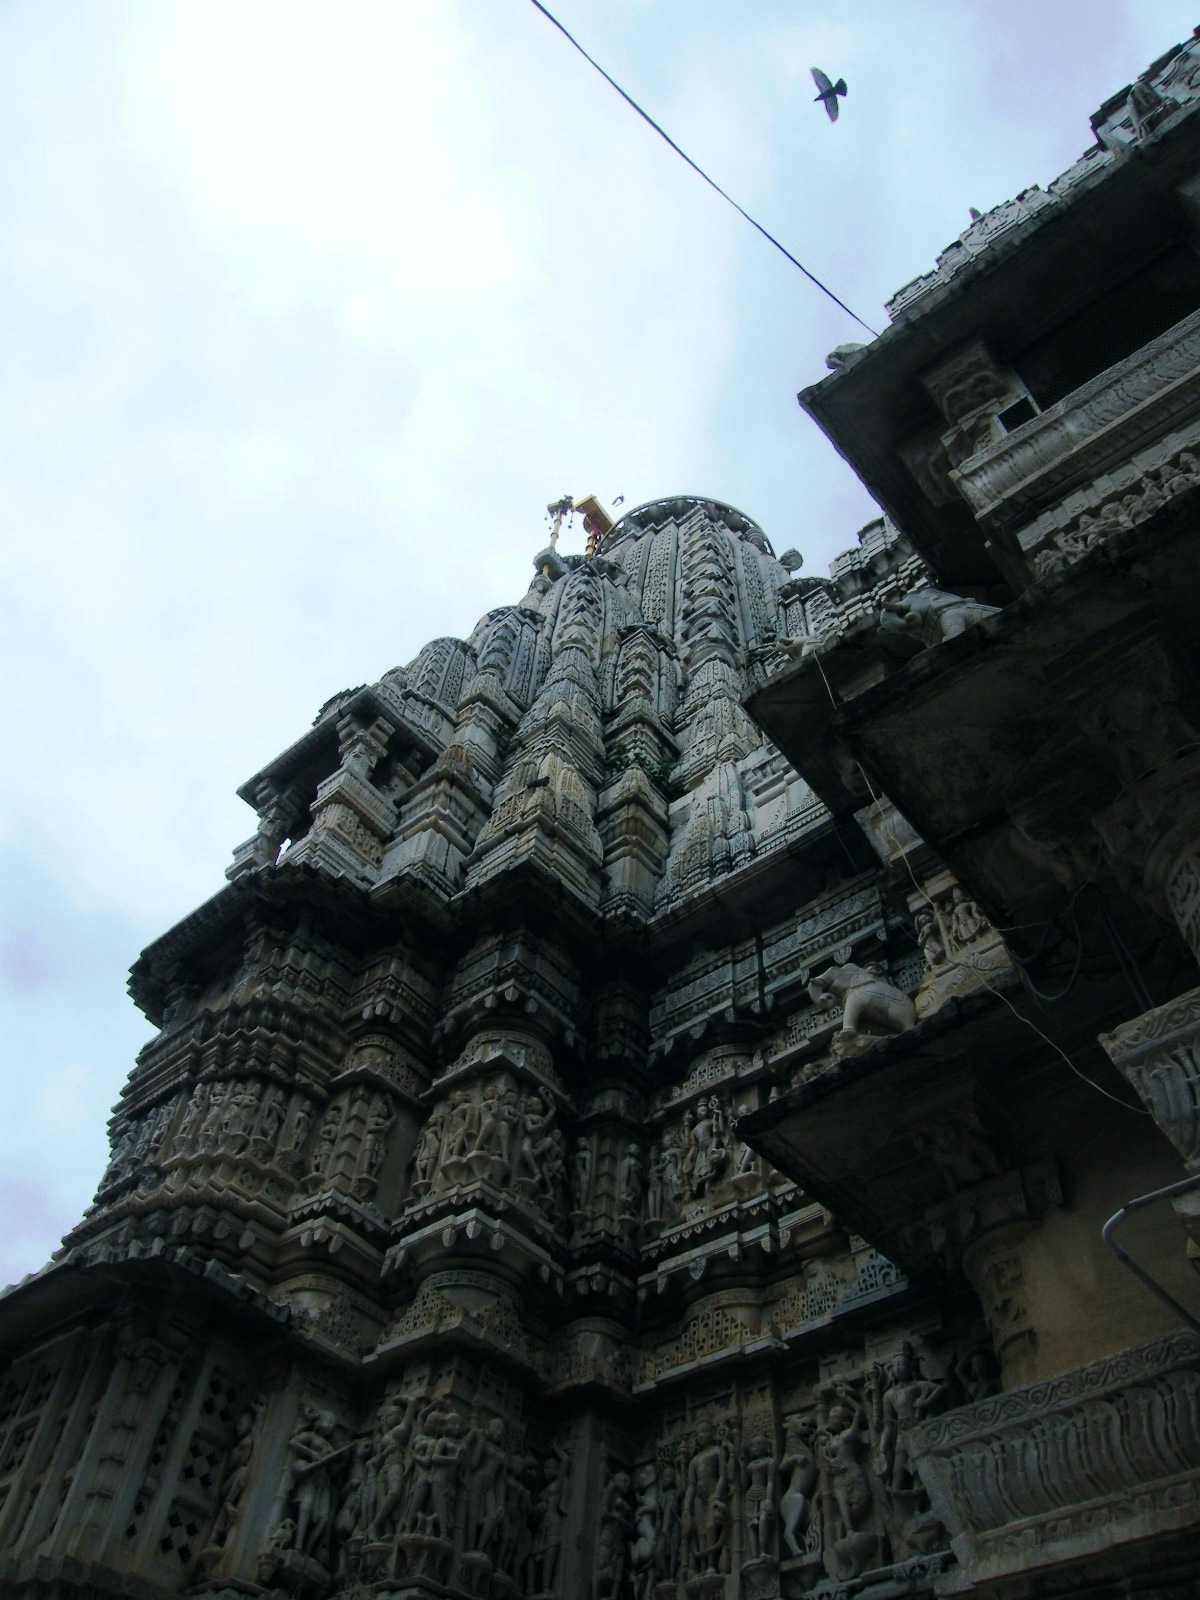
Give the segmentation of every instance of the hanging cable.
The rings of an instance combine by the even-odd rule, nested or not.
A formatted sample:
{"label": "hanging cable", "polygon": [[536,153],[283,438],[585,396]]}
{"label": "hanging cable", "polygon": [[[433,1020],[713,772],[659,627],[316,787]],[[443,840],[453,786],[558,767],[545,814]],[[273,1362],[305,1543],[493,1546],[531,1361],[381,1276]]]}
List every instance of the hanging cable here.
{"label": "hanging cable", "polygon": [[813,284],[873,337],[880,337],[875,331],[799,260],[690,157],[619,83],[595,60],[540,0],[530,0],[534,6],[569,42],[646,123],[707,183]]}

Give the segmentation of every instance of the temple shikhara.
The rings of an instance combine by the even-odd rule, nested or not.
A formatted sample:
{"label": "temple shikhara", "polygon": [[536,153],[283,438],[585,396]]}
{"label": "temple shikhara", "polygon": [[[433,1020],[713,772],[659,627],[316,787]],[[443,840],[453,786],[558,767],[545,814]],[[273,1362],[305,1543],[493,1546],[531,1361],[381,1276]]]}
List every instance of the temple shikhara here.
{"label": "temple shikhara", "polygon": [[892,301],[882,337],[839,348],[801,401],[882,507],[823,577],[733,506],[678,493],[610,518],[585,501],[586,554],[569,497],[552,508],[564,537],[531,536],[529,591],[368,686],[341,692],[239,791],[259,816],[217,893],[141,954],[130,990],[156,1030],[122,1092],[95,1201],[51,1263],[0,1298],[0,1596],[36,1600],[276,1600],[931,1600],[935,1596],[1186,1600],[1200,1583],[1200,1094],[1200,37],[1170,50],[1091,119],[1095,142],[1063,176],[983,215]]}

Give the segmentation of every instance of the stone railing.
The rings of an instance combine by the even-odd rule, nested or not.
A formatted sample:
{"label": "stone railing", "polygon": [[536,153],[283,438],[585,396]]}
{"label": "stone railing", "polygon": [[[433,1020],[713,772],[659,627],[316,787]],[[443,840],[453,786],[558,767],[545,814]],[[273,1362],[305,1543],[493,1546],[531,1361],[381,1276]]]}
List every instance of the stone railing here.
{"label": "stone railing", "polygon": [[951,475],[976,515],[982,519],[1000,517],[1008,525],[1037,514],[1038,510],[1182,426],[1200,404],[1200,312],[1195,312],[1123,361],[1110,368],[1010,434],[965,461]]}
{"label": "stone railing", "polygon": [[951,1533],[953,1549],[974,1584],[1054,1568],[1096,1553],[1099,1534],[1105,1547],[1168,1536],[1195,1524],[1200,1513],[1200,1338],[1181,1332],[924,1422],[909,1431],[906,1444],[938,1516]]}

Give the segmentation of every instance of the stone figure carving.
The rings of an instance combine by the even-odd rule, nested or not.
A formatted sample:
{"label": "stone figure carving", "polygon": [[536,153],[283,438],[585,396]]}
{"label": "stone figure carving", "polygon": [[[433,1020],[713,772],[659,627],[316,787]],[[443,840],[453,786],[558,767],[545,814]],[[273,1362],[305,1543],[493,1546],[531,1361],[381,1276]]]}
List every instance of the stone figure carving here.
{"label": "stone figure carving", "polygon": [[326,1176],[337,1140],[342,1118],[342,1108],[335,1104],[328,1107],[322,1120],[312,1154],[309,1170],[309,1181],[317,1183]]}
{"label": "stone figure carving", "polygon": [[683,1570],[689,1577],[728,1570],[728,1542],[731,1501],[730,1447],[726,1440],[718,1439],[715,1427],[705,1420],[698,1429],[694,1448],[686,1468],[681,1522]]}
{"label": "stone figure carving", "polygon": [[449,1107],[444,1103],[432,1112],[423,1127],[415,1148],[412,1160],[411,1188],[416,1195],[424,1195],[430,1190],[440,1151]]}
{"label": "stone figure carving", "polygon": [[541,1484],[533,1498],[533,1537],[528,1566],[530,1593],[551,1595],[558,1593],[559,1571],[565,1531],[569,1483],[567,1470],[568,1456],[563,1448],[557,1446],[543,1464]]}
{"label": "stone figure carving", "polygon": [[778,1512],[778,1476],[774,1450],[765,1435],[759,1435],[750,1441],[743,1469],[744,1486],[743,1501],[748,1558],[753,1562],[774,1556],[774,1535]]}
{"label": "stone figure carving", "polygon": [[832,1567],[831,1576],[842,1579],[854,1577],[875,1561],[880,1543],[872,1524],[875,1508],[874,1492],[865,1466],[871,1442],[866,1405],[847,1383],[834,1383],[821,1444],[821,1453],[837,1523],[826,1542],[827,1563]]}
{"label": "stone figure carving", "polygon": [[270,1159],[276,1152],[286,1112],[286,1098],[283,1090],[277,1083],[268,1086],[262,1100],[252,1143],[252,1151],[258,1159]]}
{"label": "stone figure carving", "polygon": [[242,1501],[250,1475],[250,1463],[256,1440],[257,1427],[265,1402],[260,1399],[255,1406],[240,1412],[235,1425],[236,1440],[228,1459],[225,1477],[220,1489],[220,1506],[199,1565],[210,1572],[220,1560],[241,1510]]}
{"label": "stone figure carving", "polygon": [[799,1413],[790,1418],[787,1424],[784,1455],[780,1463],[780,1471],[786,1481],[779,1503],[779,1515],[784,1540],[791,1556],[799,1557],[805,1552],[800,1540],[811,1520],[813,1491],[818,1480],[818,1467],[813,1445],[813,1425],[809,1418]]}
{"label": "stone figure carving", "polygon": [[916,636],[927,648],[959,636],[968,628],[997,613],[999,609],[930,586],[921,588],[887,602],[880,609],[879,624],[881,631]]}
{"label": "stone figure carving", "polygon": [[572,1197],[573,1211],[586,1214],[590,1197],[592,1165],[592,1152],[590,1140],[581,1135],[576,1142],[571,1163]]}
{"label": "stone figure carving", "polygon": [[629,1552],[629,1562],[634,1600],[650,1600],[653,1590],[660,1526],[660,1512],[658,1488],[658,1474],[654,1463],[646,1463],[639,1468],[634,1477],[636,1504],[634,1515],[634,1530]]}
{"label": "stone figure carving", "polygon": [[725,1167],[729,1154],[726,1116],[720,1099],[714,1094],[685,1113],[683,1128],[684,1140],[683,1169],[687,1190],[691,1198],[705,1198]]}
{"label": "stone figure carving", "polygon": [[927,906],[918,910],[914,919],[917,941],[930,972],[946,964],[946,952],[945,943],[933,908]]}
{"label": "stone figure carving", "polygon": [[374,1456],[377,1485],[376,1494],[378,1504],[372,1519],[372,1537],[376,1539],[386,1538],[398,1519],[402,1519],[408,1487],[408,1452],[415,1414],[426,1397],[422,1393],[411,1397],[403,1407],[397,1399],[390,1402],[382,1413]]}
{"label": "stone figure carving", "polygon": [[913,1476],[905,1440],[905,1432],[911,1425],[936,1411],[947,1398],[946,1384],[920,1378],[912,1345],[905,1341],[893,1363],[889,1382],[879,1367],[872,1368],[874,1384],[879,1393],[880,1425],[876,1470],[893,1495],[912,1488]]}
{"label": "stone figure carving", "polygon": [[333,1437],[336,1424],[330,1415],[311,1403],[302,1406],[298,1423],[289,1441],[286,1461],[270,1522],[274,1530],[270,1543],[275,1551],[292,1551],[312,1558],[321,1568],[329,1568],[329,1547],[336,1499],[329,1470],[334,1461],[349,1452],[352,1446],[334,1447]]}
{"label": "stone figure carving", "polygon": [[655,1564],[655,1577],[660,1580],[670,1580],[678,1573],[682,1541],[682,1514],[681,1491],[678,1474],[674,1466],[664,1462],[659,1473],[658,1507],[659,1519],[659,1533]]}
{"label": "stone figure carving", "polygon": [[383,1098],[376,1098],[373,1102],[365,1124],[358,1172],[355,1182],[356,1191],[363,1198],[370,1198],[377,1188],[384,1157],[387,1135],[392,1123],[392,1114],[388,1103]]}
{"label": "stone figure carving", "polygon": [[334,1544],[337,1574],[344,1575],[357,1567],[362,1547],[370,1536],[377,1511],[378,1499],[378,1482],[376,1444],[374,1438],[366,1437],[356,1441],[351,1454],[351,1463],[340,1507],[334,1521]]}
{"label": "stone figure carving", "polygon": [[620,1218],[625,1221],[637,1221],[642,1188],[641,1149],[637,1144],[630,1144],[625,1148],[618,1170],[618,1199]]}
{"label": "stone figure carving", "polygon": [[630,1528],[633,1520],[633,1508],[630,1495],[631,1479],[627,1472],[619,1469],[610,1475],[600,1522],[596,1559],[597,1572],[595,1592],[596,1600],[617,1600],[623,1590],[629,1547]]}
{"label": "stone figure carving", "polygon": [[508,1475],[508,1454],[504,1446],[505,1428],[503,1420],[492,1416],[482,1428],[473,1428],[468,1435],[465,1457],[468,1483],[465,1547],[491,1555],[501,1521],[506,1511]]}
{"label": "stone figure carving", "polygon": [[811,999],[820,1006],[832,1008],[840,1003],[843,1009],[842,1029],[838,1047],[844,1052],[871,1035],[890,1035],[902,1032],[916,1024],[916,1014],[912,1000],[884,978],[875,963],[864,967],[851,963],[843,963],[830,968],[813,979],[808,986]]}
{"label": "stone figure carving", "polygon": [[961,948],[973,942],[987,929],[987,923],[979,909],[961,886],[956,886],[952,892],[951,935],[956,946]]}

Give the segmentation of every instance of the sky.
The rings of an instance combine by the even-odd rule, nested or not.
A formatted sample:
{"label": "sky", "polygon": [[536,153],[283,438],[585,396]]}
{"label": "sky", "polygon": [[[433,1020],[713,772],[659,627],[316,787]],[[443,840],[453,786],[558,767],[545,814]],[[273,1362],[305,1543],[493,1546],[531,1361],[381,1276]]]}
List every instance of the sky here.
{"label": "sky", "polygon": [[[106,1159],[106,1119],[150,1026],[124,994],[127,969],[141,948],[219,888],[233,847],[254,829],[235,787],[301,734],[332,692],[375,679],[440,634],[467,635],[480,614],[525,593],[551,498],[595,492],[608,504],[693,492],[736,504],[819,573],[874,513],[869,497],[795,402],[835,344],[867,337],[680,162],[526,0],[345,0],[338,5],[262,0],[5,0],[0,6],[0,623],[8,761],[0,794],[0,1284],[40,1267],[89,1202]],[[558,0],[550,9],[674,138],[875,329],[884,326],[883,303],[986,209],[1063,170],[1091,143],[1088,115],[1192,27],[1191,5],[1156,0],[743,0]],[[812,64],[850,84],[836,126],[812,102]]]}

